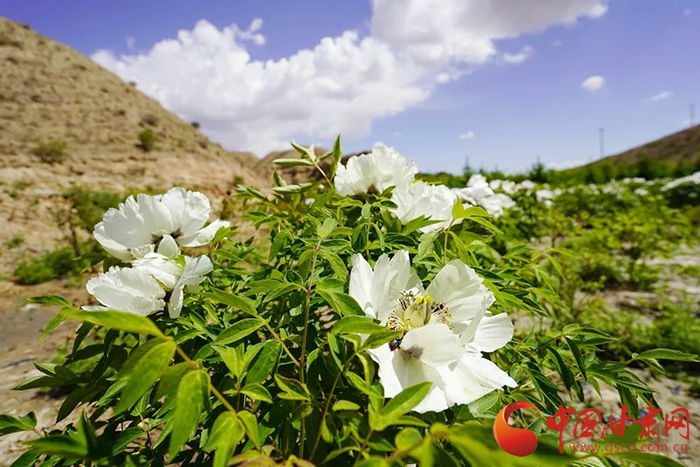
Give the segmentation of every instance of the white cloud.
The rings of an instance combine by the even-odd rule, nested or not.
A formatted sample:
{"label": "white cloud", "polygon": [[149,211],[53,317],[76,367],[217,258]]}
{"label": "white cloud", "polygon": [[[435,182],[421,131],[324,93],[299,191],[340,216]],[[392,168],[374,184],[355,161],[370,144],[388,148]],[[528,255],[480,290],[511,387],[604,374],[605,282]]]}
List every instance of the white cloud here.
{"label": "white cloud", "polygon": [[666,99],[672,96],[673,94],[672,92],[668,91],[663,91],[659,93],[646,99],[646,100],[651,101],[658,101]]}
{"label": "white cloud", "polygon": [[472,139],[475,137],[475,133],[471,130],[459,135],[458,138],[460,140],[465,140]]}
{"label": "white cloud", "polygon": [[692,10],[690,9],[685,9],[683,13],[684,16],[690,16],[692,14]]}
{"label": "white cloud", "polygon": [[601,90],[604,86],[605,80],[602,76],[596,75],[597,76],[592,76],[583,81],[581,85],[582,87],[590,92],[595,92]]}
{"label": "white cloud", "polygon": [[338,133],[349,139],[370,135],[373,119],[394,115],[425,101],[438,85],[456,80],[476,67],[500,58],[507,63],[520,63],[520,54],[501,54],[496,46],[499,40],[537,33],[553,25],[576,23],[580,18],[596,18],[607,10],[607,0],[462,0],[442,1],[437,8],[434,0],[372,0],[371,35],[362,37],[355,31],[345,31],[335,37],[325,37],[314,47],[277,60],[253,60],[248,47],[265,45],[261,19],[255,19],[246,30],[234,25],[219,29],[205,20],[199,21],[192,30],[180,30],[175,38],[162,40],[145,52],[118,56],[107,50],[97,51],[91,58],[127,81],[135,81],[140,89],[186,120],[200,122],[202,131],[229,149],[250,150],[261,155],[271,150],[286,147],[290,138],[310,141],[333,138]]}
{"label": "white cloud", "polygon": [[563,45],[563,41],[561,40],[556,40],[552,42],[555,47],[559,47]]}
{"label": "white cloud", "polygon": [[133,51],[135,46],[135,40],[134,36],[129,36],[126,38],[126,42],[127,48],[129,51]]}
{"label": "white cloud", "polygon": [[508,64],[519,64],[523,62],[530,57],[534,53],[534,49],[529,46],[524,46],[517,54],[505,53],[502,56],[503,61]]}

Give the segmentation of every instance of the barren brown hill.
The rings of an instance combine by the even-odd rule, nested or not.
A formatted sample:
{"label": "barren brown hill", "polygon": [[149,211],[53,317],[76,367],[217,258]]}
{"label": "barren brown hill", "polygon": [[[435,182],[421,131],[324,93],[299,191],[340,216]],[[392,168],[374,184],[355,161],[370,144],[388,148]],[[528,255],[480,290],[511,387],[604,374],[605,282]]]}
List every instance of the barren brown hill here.
{"label": "barren brown hill", "polygon": [[[7,274],[18,254],[45,251],[62,238],[52,215],[62,200],[61,193],[74,186],[113,191],[133,189],[159,190],[178,185],[201,190],[211,195],[215,205],[233,185],[234,178],[255,185],[268,184],[254,173],[254,166],[258,159],[250,153],[232,153],[211,142],[194,127],[163,108],[154,100],[139,92],[133,84],[126,83],[78,52],[20,25],[0,17],[0,218],[2,222],[0,229],[0,274]],[[147,152],[140,146],[139,135],[144,129],[152,132],[157,138],[152,150]],[[4,243],[18,235],[24,236],[24,244],[8,253]],[[51,146],[54,152],[40,152],[43,143],[45,151]]]}
{"label": "barren brown hill", "polygon": [[696,126],[671,134],[659,139],[631,149],[623,152],[571,170],[575,171],[584,168],[606,164],[611,162],[617,165],[624,165],[635,164],[645,158],[652,160],[660,160],[675,163],[696,163],[700,157],[700,124]]}

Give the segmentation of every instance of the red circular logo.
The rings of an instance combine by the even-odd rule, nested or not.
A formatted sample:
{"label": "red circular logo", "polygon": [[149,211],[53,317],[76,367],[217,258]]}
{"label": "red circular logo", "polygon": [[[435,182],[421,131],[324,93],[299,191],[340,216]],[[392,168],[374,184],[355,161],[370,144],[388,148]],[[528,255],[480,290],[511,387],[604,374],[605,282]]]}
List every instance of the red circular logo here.
{"label": "red circular logo", "polygon": [[520,457],[524,457],[531,454],[536,450],[538,442],[535,434],[531,431],[527,429],[519,429],[509,426],[508,419],[513,412],[520,409],[529,409],[539,412],[536,406],[530,402],[524,401],[517,401],[507,405],[501,409],[496,418],[493,428],[496,441],[503,450],[512,455]]}

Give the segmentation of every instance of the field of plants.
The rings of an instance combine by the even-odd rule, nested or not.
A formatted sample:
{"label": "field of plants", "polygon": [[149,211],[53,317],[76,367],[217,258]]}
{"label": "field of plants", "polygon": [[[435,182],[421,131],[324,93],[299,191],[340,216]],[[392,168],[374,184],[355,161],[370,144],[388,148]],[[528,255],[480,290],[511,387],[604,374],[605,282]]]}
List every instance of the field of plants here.
{"label": "field of plants", "polygon": [[[73,204],[64,224],[75,240],[64,254],[26,260],[15,274],[27,283],[95,270],[86,287],[94,304],[73,303],[56,294],[30,298],[34,304],[55,305],[58,312],[45,331],[49,334],[65,321],[82,322],[71,345],[48,362],[33,363],[42,374],[21,384],[15,390],[48,389],[64,398],[58,414],[59,429],[41,430],[34,414],[0,415],[0,434],[26,440],[26,452],[12,465],[30,465],[353,466],[452,466],[569,465],[598,467],[692,465],[697,427],[690,424],[691,453],[573,452],[567,448],[575,416],[561,438],[547,419],[570,407],[580,410],[614,390],[614,410],[601,413],[607,423],[620,419],[623,403],[632,419],[651,419],[667,395],[656,392],[651,381],[671,381],[691,399],[699,395],[700,322],[697,315],[700,301],[700,171],[677,178],[605,177],[600,180],[558,179],[537,169],[529,177],[426,175],[391,148],[381,145],[342,164],[340,142],[320,157],[313,148],[295,146],[300,158],[279,160],[272,190],[239,185],[218,216],[232,220],[215,220],[207,196],[178,187],[161,194],[113,195],[74,191],[65,195]],[[537,434],[537,450],[525,457],[512,456],[497,445],[492,427],[499,411],[513,401],[531,402],[540,412],[516,411],[509,422]],[[591,443],[641,445],[642,424],[624,422],[603,432],[601,422]],[[279,173],[294,166],[317,171],[318,181],[289,185]],[[679,405],[662,406],[657,418],[663,430],[664,415]],[[75,231],[91,231],[95,239],[85,243]]]}

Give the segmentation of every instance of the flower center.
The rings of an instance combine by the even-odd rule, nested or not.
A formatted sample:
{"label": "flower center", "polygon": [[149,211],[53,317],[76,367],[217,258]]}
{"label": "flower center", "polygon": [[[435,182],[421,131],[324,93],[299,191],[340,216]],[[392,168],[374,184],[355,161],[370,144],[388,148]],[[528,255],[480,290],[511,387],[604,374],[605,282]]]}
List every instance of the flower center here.
{"label": "flower center", "polygon": [[401,340],[406,333],[410,331],[432,323],[442,323],[451,328],[450,321],[452,317],[450,312],[444,303],[434,301],[428,293],[418,294],[412,291],[403,291],[397,300],[397,306],[390,314],[386,325],[391,331],[402,331],[402,337],[394,340],[390,344],[391,351],[396,350],[400,346]]}

